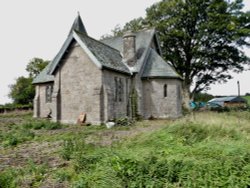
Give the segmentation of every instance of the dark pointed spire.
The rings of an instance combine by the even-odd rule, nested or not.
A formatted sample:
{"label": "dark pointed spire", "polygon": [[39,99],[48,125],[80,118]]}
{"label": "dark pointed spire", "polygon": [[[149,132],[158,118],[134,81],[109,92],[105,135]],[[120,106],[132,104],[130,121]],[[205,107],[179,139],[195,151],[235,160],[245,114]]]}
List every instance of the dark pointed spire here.
{"label": "dark pointed spire", "polygon": [[79,11],[78,14],[74,21],[74,22],[70,30],[69,35],[75,30],[85,34],[87,35],[87,32],[80,16],[80,15]]}

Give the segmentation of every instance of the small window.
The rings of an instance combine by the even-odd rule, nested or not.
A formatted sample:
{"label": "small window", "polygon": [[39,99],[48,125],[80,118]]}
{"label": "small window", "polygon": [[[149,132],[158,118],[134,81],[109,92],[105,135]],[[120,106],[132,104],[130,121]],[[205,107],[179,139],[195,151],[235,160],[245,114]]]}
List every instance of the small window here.
{"label": "small window", "polygon": [[52,101],[53,85],[52,87],[52,85],[48,85],[47,87],[46,85],[46,103],[51,103]]}
{"label": "small window", "polygon": [[123,82],[121,77],[119,80],[119,101],[122,102],[123,100],[122,101],[123,97],[123,92],[124,94],[123,87]]}
{"label": "small window", "polygon": [[124,86],[122,78],[115,77],[114,79],[115,83],[114,99],[116,102],[122,102],[123,100]]}
{"label": "small window", "polygon": [[115,87],[114,100],[117,101],[118,101],[118,79],[116,76],[114,79],[115,83]]}
{"label": "small window", "polygon": [[163,91],[163,96],[166,97],[167,97],[167,84],[164,84]]}
{"label": "small window", "polygon": [[179,84],[177,87],[177,99],[180,100],[181,100],[181,89]]}

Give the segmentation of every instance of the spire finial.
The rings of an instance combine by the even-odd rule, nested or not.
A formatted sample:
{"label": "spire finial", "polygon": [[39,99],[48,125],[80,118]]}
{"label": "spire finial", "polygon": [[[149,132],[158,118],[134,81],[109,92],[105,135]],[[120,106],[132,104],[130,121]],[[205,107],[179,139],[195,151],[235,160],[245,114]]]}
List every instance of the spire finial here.
{"label": "spire finial", "polygon": [[75,30],[79,32],[83,33],[87,35],[87,33],[83,23],[81,19],[80,13],[78,10],[77,13],[78,14],[74,21],[73,25],[72,26],[68,35],[70,35]]}

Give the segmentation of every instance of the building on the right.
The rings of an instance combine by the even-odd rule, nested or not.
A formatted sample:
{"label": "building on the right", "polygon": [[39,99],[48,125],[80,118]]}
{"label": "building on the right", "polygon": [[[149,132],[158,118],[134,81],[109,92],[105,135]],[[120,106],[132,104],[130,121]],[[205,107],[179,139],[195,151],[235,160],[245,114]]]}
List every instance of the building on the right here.
{"label": "building on the right", "polygon": [[218,105],[222,107],[243,107],[247,106],[247,100],[239,96],[231,96],[229,97],[222,97],[214,98],[208,101],[208,106],[209,104],[212,105]]}

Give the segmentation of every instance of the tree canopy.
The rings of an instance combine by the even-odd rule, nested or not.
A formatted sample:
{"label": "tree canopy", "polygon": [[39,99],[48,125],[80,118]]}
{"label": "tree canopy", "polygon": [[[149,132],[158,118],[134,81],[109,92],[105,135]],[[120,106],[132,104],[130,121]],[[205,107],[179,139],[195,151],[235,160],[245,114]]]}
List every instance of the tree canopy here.
{"label": "tree canopy", "polygon": [[34,58],[31,60],[30,61],[26,67],[26,71],[28,72],[30,77],[34,78],[47,66],[49,62],[48,60],[44,60],[40,58]]}
{"label": "tree canopy", "polygon": [[244,6],[242,0],[163,0],[153,5],[146,10],[146,18],[141,22],[132,22],[138,24],[138,27],[130,27],[131,20],[125,29],[133,30],[133,28],[146,27],[156,27],[161,43],[163,56],[167,61],[171,63],[176,70],[183,78],[183,94],[186,104],[194,94],[208,89],[211,84],[218,82],[224,82],[232,78],[231,71],[236,72],[240,72],[244,70],[244,66],[249,64],[249,59],[244,52],[242,46],[249,46],[250,26],[250,12],[243,12],[242,9]]}
{"label": "tree canopy", "polygon": [[26,72],[27,70],[29,74],[29,77],[26,77],[22,76],[17,78],[15,83],[9,86],[10,88],[10,92],[8,96],[12,99],[14,104],[23,104],[21,105],[32,103],[33,99],[35,95],[35,89],[33,85],[32,84],[33,79],[44,69],[49,62],[40,58],[34,58],[27,64],[26,68]]}
{"label": "tree canopy", "polygon": [[23,76],[16,78],[16,83],[10,86],[10,91],[9,96],[12,100],[13,98],[13,103],[18,104],[27,104],[32,103],[33,99],[35,95],[35,90],[33,85],[32,84],[32,80],[34,80],[30,77],[27,78]]}
{"label": "tree canopy", "polygon": [[[147,19],[151,26],[155,26],[159,32],[159,35],[162,43],[164,58],[170,62],[184,79],[184,89],[190,98],[195,92],[199,92],[208,89],[210,84],[217,82],[224,82],[231,78],[229,71],[240,72],[244,70],[244,65],[249,64],[249,59],[244,53],[241,47],[245,45],[249,47],[250,25],[250,12],[246,13],[242,12],[243,5],[242,0],[229,1],[223,0],[165,0],[147,9]],[[191,84],[193,86],[191,91]]]}

